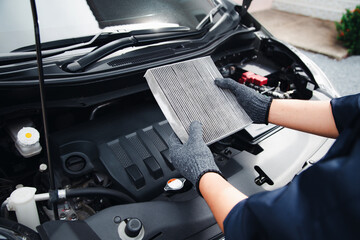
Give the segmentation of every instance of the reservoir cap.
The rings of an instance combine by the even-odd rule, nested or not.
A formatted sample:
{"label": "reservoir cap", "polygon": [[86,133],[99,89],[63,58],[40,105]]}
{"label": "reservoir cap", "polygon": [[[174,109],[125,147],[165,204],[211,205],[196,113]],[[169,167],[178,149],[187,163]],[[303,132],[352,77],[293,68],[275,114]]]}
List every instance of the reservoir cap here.
{"label": "reservoir cap", "polygon": [[40,136],[38,131],[34,128],[30,127],[24,127],[18,132],[17,137],[18,143],[24,146],[32,145],[36,144],[39,140]]}

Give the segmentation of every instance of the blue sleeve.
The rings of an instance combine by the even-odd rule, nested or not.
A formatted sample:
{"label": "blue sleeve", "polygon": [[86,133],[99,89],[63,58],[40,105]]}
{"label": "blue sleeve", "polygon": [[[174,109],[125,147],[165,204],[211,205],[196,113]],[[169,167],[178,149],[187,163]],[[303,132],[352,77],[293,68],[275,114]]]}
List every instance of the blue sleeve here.
{"label": "blue sleeve", "polygon": [[[227,216],[224,221],[224,226],[225,238],[228,240],[237,239],[249,239],[243,235],[247,233],[246,229],[246,225],[248,225],[250,220],[249,220],[245,217],[247,209],[244,209],[244,206],[247,200],[242,200],[244,201],[239,202],[230,212]],[[250,226],[255,225],[250,223]]]}
{"label": "blue sleeve", "polygon": [[340,134],[336,141],[324,158],[308,169],[297,176],[288,185],[273,191],[258,193],[239,203],[231,210],[224,221],[225,240],[240,239],[244,240],[251,239],[360,239],[360,230],[357,225],[360,221],[360,189],[358,185],[360,181],[360,103],[360,94],[331,100],[331,103],[334,117]]}
{"label": "blue sleeve", "polygon": [[360,111],[360,94],[355,94],[357,95],[351,95],[339,98],[332,99],[331,102],[332,110],[337,129],[338,129],[339,133],[343,132],[344,127],[345,129]]}
{"label": "blue sleeve", "polygon": [[[302,207],[302,198],[297,192],[297,188],[290,188],[284,187],[274,191],[258,193],[239,203],[232,209],[224,221],[225,240],[240,239],[244,240],[251,239],[289,239],[289,236],[300,233],[297,229],[301,223],[302,216],[295,210]],[[290,220],[292,224],[288,224]]]}
{"label": "blue sleeve", "polygon": [[[229,213],[224,221],[224,231],[226,240],[247,239],[252,239],[254,235],[258,235],[255,239],[262,239],[259,235],[265,231],[259,231],[260,225],[256,219],[251,213],[247,207],[245,207],[247,200],[243,200],[236,205]],[[260,234],[256,234],[258,231]]]}
{"label": "blue sleeve", "polygon": [[242,217],[244,212],[244,205],[247,200],[243,200],[236,205],[234,206],[225,219],[223,223],[224,227],[225,237],[227,240],[231,240],[234,239],[234,236],[237,236],[238,238],[247,239],[240,235],[244,234],[244,229],[240,229],[245,225],[241,224],[247,221],[247,220]]}

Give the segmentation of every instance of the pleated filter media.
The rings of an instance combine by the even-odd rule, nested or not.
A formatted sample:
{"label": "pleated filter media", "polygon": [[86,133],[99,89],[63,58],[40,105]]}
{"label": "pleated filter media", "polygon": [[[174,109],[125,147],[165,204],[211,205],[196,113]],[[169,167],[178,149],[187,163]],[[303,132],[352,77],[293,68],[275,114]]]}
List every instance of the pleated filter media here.
{"label": "pleated filter media", "polygon": [[187,141],[190,123],[196,120],[203,124],[203,135],[204,141],[208,144],[215,142],[244,128],[252,122],[250,118],[238,103],[234,95],[228,90],[224,90],[216,86],[214,82],[215,78],[222,77],[210,56],[162,66],[150,69],[145,73],[145,77],[156,100],[172,128],[183,143]]}

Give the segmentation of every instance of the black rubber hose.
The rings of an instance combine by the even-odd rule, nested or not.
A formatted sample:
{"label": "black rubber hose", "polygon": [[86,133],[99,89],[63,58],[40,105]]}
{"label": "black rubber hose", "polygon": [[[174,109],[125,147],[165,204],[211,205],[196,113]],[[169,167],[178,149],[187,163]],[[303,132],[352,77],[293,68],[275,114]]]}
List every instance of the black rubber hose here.
{"label": "black rubber hose", "polygon": [[7,217],[7,211],[6,202],[4,201],[1,205],[0,213],[0,217],[8,218]]}
{"label": "black rubber hose", "polygon": [[93,188],[80,188],[70,189],[66,190],[66,197],[78,197],[99,196],[105,196],[117,201],[124,203],[135,203],[135,200],[133,199],[129,196],[119,191],[105,188],[95,187]]}
{"label": "black rubber hose", "polygon": [[9,235],[11,234],[9,233],[4,230],[0,229],[0,235],[1,237],[5,237],[6,240],[18,240],[16,237],[16,236]]}

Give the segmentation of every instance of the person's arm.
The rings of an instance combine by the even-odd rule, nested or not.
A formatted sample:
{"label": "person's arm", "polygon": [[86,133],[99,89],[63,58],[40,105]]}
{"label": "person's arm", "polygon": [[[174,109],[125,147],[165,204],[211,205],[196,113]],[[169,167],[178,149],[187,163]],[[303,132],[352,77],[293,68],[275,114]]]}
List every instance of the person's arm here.
{"label": "person's arm", "polygon": [[330,101],[316,101],[294,100],[280,100],[274,99],[271,104],[269,111],[268,122],[278,125],[294,129],[327,137],[336,138],[339,134],[337,129],[335,123],[331,108]]}
{"label": "person's arm", "polygon": [[[338,133],[332,113],[330,101],[315,101],[293,100],[273,100],[270,106],[268,120],[271,123],[287,127],[298,130],[328,137],[337,137]],[[216,220],[222,231],[224,231],[223,223],[227,215],[236,204],[247,198],[247,196],[234,187],[218,174],[216,173],[210,172],[205,174],[200,178],[199,189],[202,195],[209,206]]]}
{"label": "person's arm", "polygon": [[272,123],[286,127],[327,137],[335,138],[339,135],[334,119],[331,106],[329,101],[317,101],[295,100],[288,99],[284,100],[275,99],[265,96],[246,86],[228,78],[216,79],[215,84],[222,88],[230,90],[235,96],[240,105],[241,105],[253,121],[255,123]]}
{"label": "person's arm", "polygon": [[188,180],[194,185],[197,190],[204,198],[214,215],[221,229],[224,231],[223,222],[230,211],[237,203],[247,197],[225,180],[222,176],[221,172],[215,163],[212,153],[203,140],[202,133],[202,124],[196,121],[191,123],[189,131],[189,138],[187,142],[183,144],[175,134],[172,134],[169,140],[170,157],[175,168]]}
{"label": "person's arm", "polygon": [[213,172],[208,172],[203,175],[200,179],[199,188],[201,193],[211,210],[220,228],[224,233],[224,228],[223,223],[226,217],[233,207],[238,203],[248,197],[242,193],[228,182],[224,178],[218,174]]}

